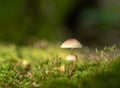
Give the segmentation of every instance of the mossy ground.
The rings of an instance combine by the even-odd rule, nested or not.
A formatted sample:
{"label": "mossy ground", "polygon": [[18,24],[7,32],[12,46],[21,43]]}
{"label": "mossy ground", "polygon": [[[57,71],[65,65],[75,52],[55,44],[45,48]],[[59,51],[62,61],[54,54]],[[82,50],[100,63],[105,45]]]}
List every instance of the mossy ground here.
{"label": "mossy ground", "polygon": [[69,56],[70,50],[68,49],[61,49],[59,44],[45,44],[38,46],[17,46],[13,44],[0,44],[0,88],[116,88],[120,86],[119,81],[120,83],[120,69],[119,71],[120,63],[120,57],[119,50],[115,46],[107,47],[101,50],[96,49],[90,49],[86,47],[81,48],[83,49],[78,49],[74,50],[74,54],[77,55],[78,61],[70,62],[72,61],[66,61],[65,58],[68,54]]}

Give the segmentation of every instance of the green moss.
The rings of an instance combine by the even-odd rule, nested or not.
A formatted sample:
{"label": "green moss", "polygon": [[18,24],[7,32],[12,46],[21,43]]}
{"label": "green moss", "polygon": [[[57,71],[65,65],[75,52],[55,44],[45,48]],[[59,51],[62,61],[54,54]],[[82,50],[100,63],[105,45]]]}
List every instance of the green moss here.
{"label": "green moss", "polygon": [[[47,48],[38,48],[31,46],[32,47],[25,46],[19,47],[13,44],[9,45],[1,44],[0,47],[0,87],[9,88],[7,87],[18,88],[45,88],[102,88],[111,88],[115,87],[115,88],[119,87],[120,75],[119,66],[120,68],[120,56],[118,51],[117,55],[114,51],[116,52],[116,48],[110,47],[106,48],[102,50],[104,54],[101,58],[101,50],[96,50],[98,51],[93,53],[84,51],[83,53],[84,47],[82,51],[75,51],[76,55],[78,55],[78,60],[75,64],[72,70],[71,69],[69,61],[65,61],[65,57],[69,54],[69,50],[60,49],[58,45],[52,44],[47,46]],[[66,70],[62,72],[57,69],[64,65],[66,67],[61,69],[65,69]],[[98,58],[101,60],[93,60],[93,58]],[[72,74],[69,74],[70,69],[72,72]],[[112,57],[111,54],[115,54]],[[89,56],[92,55],[92,57]],[[87,58],[86,56],[87,53]]]}

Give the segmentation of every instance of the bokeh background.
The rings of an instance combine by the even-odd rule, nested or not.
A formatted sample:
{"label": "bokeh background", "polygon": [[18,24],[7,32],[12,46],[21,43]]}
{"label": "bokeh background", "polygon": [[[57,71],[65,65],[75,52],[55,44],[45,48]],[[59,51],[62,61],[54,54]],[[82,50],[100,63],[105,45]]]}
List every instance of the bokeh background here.
{"label": "bokeh background", "polygon": [[62,41],[69,38],[75,38],[79,40],[83,44],[89,46],[106,46],[115,44],[120,47],[120,0],[0,0],[0,41],[3,42],[9,42],[19,44],[19,45],[24,44],[28,44],[31,42],[39,40],[44,40],[42,39],[49,41],[49,42]]}

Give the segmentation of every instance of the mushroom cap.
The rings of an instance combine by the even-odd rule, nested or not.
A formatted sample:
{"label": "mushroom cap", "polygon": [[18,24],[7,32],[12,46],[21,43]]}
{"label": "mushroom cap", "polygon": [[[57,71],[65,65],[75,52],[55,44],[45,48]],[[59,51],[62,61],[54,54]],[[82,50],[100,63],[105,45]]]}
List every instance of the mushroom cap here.
{"label": "mushroom cap", "polygon": [[65,41],[65,43],[64,41],[60,47],[63,48],[81,48],[82,46],[80,42],[78,40],[74,39],[69,39]]}
{"label": "mushroom cap", "polygon": [[77,59],[75,55],[68,55],[66,58],[66,60],[71,61],[76,61]]}

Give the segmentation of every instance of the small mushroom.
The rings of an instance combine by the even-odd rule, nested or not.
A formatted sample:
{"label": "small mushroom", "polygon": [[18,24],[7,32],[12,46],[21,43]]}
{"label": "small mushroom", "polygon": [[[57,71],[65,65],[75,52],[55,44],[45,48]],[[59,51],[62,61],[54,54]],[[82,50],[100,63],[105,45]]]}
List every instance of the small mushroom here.
{"label": "small mushroom", "polygon": [[77,60],[76,59],[76,56],[74,55],[68,55],[66,58],[66,60],[73,61]]}
{"label": "small mushroom", "polygon": [[[75,55],[73,53],[73,49],[76,48],[82,48],[82,46],[80,42],[78,40],[74,39],[69,39],[64,42],[63,43],[60,47],[63,48],[70,48],[71,50],[71,55],[68,55],[66,58],[66,60],[73,60],[77,60],[77,59]],[[76,58],[76,59],[75,59],[75,58]]]}

